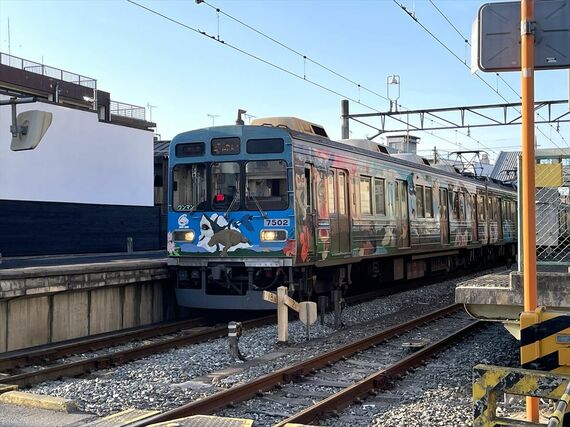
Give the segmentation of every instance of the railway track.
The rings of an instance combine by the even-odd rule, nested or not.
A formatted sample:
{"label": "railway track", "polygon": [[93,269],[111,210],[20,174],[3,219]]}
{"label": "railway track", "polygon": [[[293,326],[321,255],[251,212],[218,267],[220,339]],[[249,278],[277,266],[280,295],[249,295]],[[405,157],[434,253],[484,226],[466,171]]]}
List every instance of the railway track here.
{"label": "railway track", "polygon": [[[289,422],[296,423],[308,423],[321,416],[332,413],[374,391],[387,388],[401,374],[441,350],[455,340],[459,339],[481,325],[461,312],[461,305],[455,304],[340,347],[251,381],[135,423],[130,427],[139,427],[192,415],[213,414],[254,418],[262,423],[258,425],[284,425]],[[412,353],[402,346],[406,343],[413,347],[415,343],[423,344],[422,348]],[[417,339],[418,335],[422,336],[421,340]]]}
{"label": "railway track", "polygon": [[[115,366],[174,348],[206,341],[210,339],[222,337],[227,335],[227,325],[203,326],[207,322],[203,319],[193,319],[159,326],[154,325],[149,327],[96,337],[92,337],[75,342],[3,354],[0,360],[0,372],[5,372],[9,375],[0,377],[0,384],[13,384],[24,387],[36,384],[44,381],[58,379],[62,377],[74,377],[97,370]],[[107,348],[135,340],[140,340],[163,335],[148,344],[143,342],[132,348],[89,356],[85,354],[77,357],[81,360],[69,361],[64,360],[67,356],[84,352]],[[245,330],[270,324],[275,322],[275,316],[267,316],[242,322]],[[176,333],[170,337],[164,335]],[[38,363],[42,366],[31,366]]]}

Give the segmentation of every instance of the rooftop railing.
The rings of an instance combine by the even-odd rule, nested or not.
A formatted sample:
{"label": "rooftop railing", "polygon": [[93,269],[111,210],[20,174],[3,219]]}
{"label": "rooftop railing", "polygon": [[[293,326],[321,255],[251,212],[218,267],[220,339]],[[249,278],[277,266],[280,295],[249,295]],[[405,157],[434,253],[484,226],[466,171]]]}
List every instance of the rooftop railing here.
{"label": "rooftop railing", "polygon": [[145,107],[114,101],[111,100],[110,105],[110,114],[115,115],[141,120],[146,120],[146,111]]}
{"label": "rooftop railing", "polygon": [[97,86],[97,82],[95,79],[67,71],[28,60],[4,53],[0,52],[0,64],[30,72],[50,77],[56,79],[75,84],[96,90]]}

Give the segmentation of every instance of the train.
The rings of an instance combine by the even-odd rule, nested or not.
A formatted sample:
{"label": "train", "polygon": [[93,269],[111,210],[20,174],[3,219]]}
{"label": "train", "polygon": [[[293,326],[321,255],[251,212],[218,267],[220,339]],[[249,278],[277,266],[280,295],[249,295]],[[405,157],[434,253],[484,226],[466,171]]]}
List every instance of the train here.
{"label": "train", "polygon": [[376,284],[409,280],[499,258],[512,259],[516,252],[517,210],[515,189],[498,181],[469,176],[448,164],[430,164],[427,160],[410,153],[390,154],[384,146],[368,140],[331,140],[322,126],[293,117],[255,119],[250,125],[217,126],[181,133],[171,141],[169,158],[168,263],[174,277],[177,302],[182,307],[208,309],[261,310],[275,309],[275,305],[263,300],[263,293],[284,286],[303,300],[346,290],[363,283]]}

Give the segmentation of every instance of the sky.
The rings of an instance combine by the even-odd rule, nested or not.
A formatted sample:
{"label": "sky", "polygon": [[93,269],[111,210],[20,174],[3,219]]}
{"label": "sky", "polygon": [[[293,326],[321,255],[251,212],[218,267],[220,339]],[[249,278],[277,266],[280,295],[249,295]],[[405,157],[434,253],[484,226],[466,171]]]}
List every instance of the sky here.
{"label": "sky", "polygon": [[[293,116],[323,125],[333,140],[340,138],[340,99],[350,98],[350,113],[388,111],[387,76],[398,75],[400,80],[400,109],[424,109],[502,103],[520,101],[520,72],[478,73],[491,87],[469,72],[470,52],[464,38],[471,39],[471,25],[483,1],[461,0],[398,0],[460,60],[434,39],[393,0],[208,0],[200,5],[193,0],[132,0],[163,15],[159,16],[125,0],[0,0],[0,51],[96,79],[98,88],[111,93],[112,100],[143,106],[152,105],[152,117],[161,139],[169,139],[184,131],[215,125],[234,124],[239,107],[255,117]],[[516,150],[520,145],[520,126],[505,126],[454,131],[412,132],[420,138],[420,154],[428,155],[436,147],[441,155],[458,150],[485,149],[493,160],[501,150]],[[568,99],[569,70],[550,70],[536,72],[535,96],[537,100]],[[564,123],[558,128],[542,124],[536,134],[539,147],[567,148],[570,143],[570,125]],[[373,129],[351,121],[351,138],[364,138],[376,134]],[[191,29],[203,31],[225,42],[221,43]],[[368,122],[379,125],[381,121],[376,117]],[[271,37],[282,45],[269,40],[260,33]],[[389,95],[395,97],[395,85]]]}

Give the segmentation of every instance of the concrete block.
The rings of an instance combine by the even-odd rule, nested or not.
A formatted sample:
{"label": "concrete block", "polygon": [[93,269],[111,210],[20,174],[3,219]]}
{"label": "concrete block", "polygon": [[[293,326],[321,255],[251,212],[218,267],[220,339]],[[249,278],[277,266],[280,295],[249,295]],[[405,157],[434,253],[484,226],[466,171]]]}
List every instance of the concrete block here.
{"label": "concrete block", "polygon": [[6,302],[0,301],[0,353],[7,351],[7,332],[8,328],[7,319],[7,307],[8,303]]}
{"label": "concrete block", "polygon": [[9,291],[16,289],[20,289],[25,287],[25,281],[23,280],[14,279],[10,280],[4,279],[5,280],[0,280],[0,289],[2,292]]}
{"label": "concrete block", "polygon": [[18,389],[18,385],[8,384],[0,384],[0,394],[6,393],[7,392],[14,391]]}
{"label": "concrete block", "polygon": [[52,329],[52,342],[87,336],[89,330],[88,319],[88,291],[72,292],[60,293],[53,296]]}
{"label": "concrete block", "polygon": [[163,307],[163,299],[164,295],[163,288],[163,284],[160,282],[156,282],[152,285],[154,286],[153,296],[152,313],[153,311],[152,320],[153,323],[160,322],[164,320]]}
{"label": "concrete block", "polygon": [[90,291],[90,296],[91,300],[89,316],[89,334],[97,334],[117,330],[121,328],[122,324],[122,305],[120,289],[115,287],[110,288],[104,288],[94,289]]}
{"label": "concrete block", "polygon": [[141,290],[139,285],[129,285],[124,287],[123,319],[123,328],[128,328],[138,326],[140,325],[140,312]]}
{"label": "concrete block", "polygon": [[45,296],[35,297],[15,299],[8,302],[8,308],[7,312],[8,316],[7,322],[9,329],[7,339],[7,351],[48,343],[50,339],[49,330],[49,297]]}
{"label": "concrete block", "polygon": [[52,286],[67,286],[67,276],[63,275],[57,275],[53,276],[49,276],[45,279],[47,279],[47,285],[51,287]]}
{"label": "concrete block", "polygon": [[9,391],[11,392],[4,393],[0,395],[0,403],[10,404],[34,408],[65,412],[77,412],[77,406],[75,402],[71,400],[62,398],[16,391]]}
{"label": "concrete block", "polygon": [[66,291],[67,287],[65,285],[61,285],[59,286],[47,286],[43,287],[33,288],[26,289],[26,295],[52,294],[53,293]]}
{"label": "concrete block", "polygon": [[143,283],[139,285],[141,294],[140,301],[139,311],[140,315],[140,324],[144,325],[153,323],[153,283]]}

